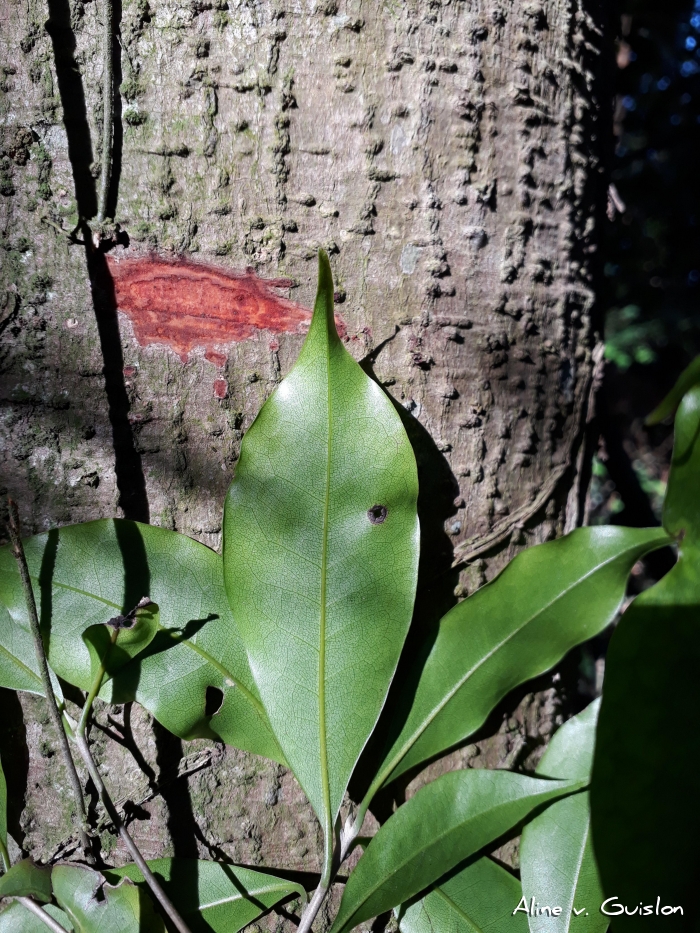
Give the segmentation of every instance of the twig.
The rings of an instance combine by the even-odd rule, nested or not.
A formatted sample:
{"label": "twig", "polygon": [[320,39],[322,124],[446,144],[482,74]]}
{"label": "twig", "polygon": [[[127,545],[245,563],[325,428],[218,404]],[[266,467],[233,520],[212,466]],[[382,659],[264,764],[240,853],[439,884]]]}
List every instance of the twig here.
{"label": "twig", "polygon": [[103,12],[103,124],[100,195],[97,219],[100,223],[104,221],[107,208],[111,182],[112,166],[113,121],[114,105],[114,71],[113,50],[114,46],[113,25],[114,21],[113,6],[113,0],[103,0],[104,7]]}
{"label": "twig", "polygon": [[181,933],[190,933],[189,929],[182,919],[158,881],[151,871],[141,853],[123,824],[103,782],[90,751],[84,732],[76,732],[75,741],[103,804],[121,838],[152,892],[177,929]]}
{"label": "twig", "polygon": [[42,907],[29,897],[22,896],[16,898],[24,907],[35,915],[47,927],[55,933],[66,933],[65,928],[46,912]]}
{"label": "twig", "polygon": [[111,641],[95,675],[77,726],[73,731],[73,738],[87,768],[104,807],[147,884],[165,912],[172,921],[179,933],[190,933],[189,929],[152,872],[122,821],[101,777],[91,753],[86,734],[93,703],[103,683],[109,654],[118,637],[119,629],[115,627],[112,632]]}
{"label": "twig", "polygon": [[23,546],[21,541],[19,516],[16,503],[9,498],[9,531],[14,556],[17,562],[27,607],[31,631],[34,641],[37,660],[50,715],[58,734],[58,738],[71,784],[80,822],[80,837],[85,856],[90,864],[95,864],[86,827],[87,823],[82,787],[71,753],[67,737],[51,683],[44,645],[39,623],[34,595]]}

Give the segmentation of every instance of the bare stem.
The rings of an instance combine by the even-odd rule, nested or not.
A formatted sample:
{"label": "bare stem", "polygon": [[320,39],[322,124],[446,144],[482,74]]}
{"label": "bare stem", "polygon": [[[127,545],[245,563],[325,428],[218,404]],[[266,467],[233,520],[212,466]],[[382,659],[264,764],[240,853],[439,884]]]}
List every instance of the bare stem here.
{"label": "bare stem", "polygon": [[76,732],[75,741],[100,797],[101,801],[114,825],[117,829],[121,838],[143,876],[151,891],[175,926],[179,933],[190,933],[189,929],[182,919],[158,881],[151,871],[141,853],[123,823],[115,806],[112,801],[96,766],[83,730]]}
{"label": "bare stem", "polygon": [[113,27],[114,23],[113,0],[103,0],[103,123],[100,194],[97,221],[104,221],[110,192],[112,169],[113,121],[114,105],[114,69],[113,52],[114,42]]}
{"label": "bare stem", "polygon": [[66,933],[65,928],[61,925],[52,917],[38,904],[30,898],[22,896],[16,898],[25,908],[31,912],[54,933]]}
{"label": "bare stem", "polygon": [[95,864],[87,831],[87,821],[82,788],[71,753],[67,737],[51,683],[45,649],[41,633],[34,595],[20,533],[19,515],[16,503],[10,499],[8,503],[9,507],[9,530],[13,553],[17,563],[24,593],[41,678],[50,715],[58,734],[58,739],[71,784],[80,823],[80,837],[85,856],[90,864]]}
{"label": "bare stem", "polygon": [[328,893],[340,863],[339,856],[340,852],[341,838],[337,833],[325,833],[324,846],[324,862],[322,874],[317,888],[302,915],[297,933],[308,933]]}
{"label": "bare stem", "polygon": [[297,929],[297,933],[309,933],[312,925],[329,890],[330,884],[325,884],[321,882],[314,893],[306,909],[303,914],[299,925]]}

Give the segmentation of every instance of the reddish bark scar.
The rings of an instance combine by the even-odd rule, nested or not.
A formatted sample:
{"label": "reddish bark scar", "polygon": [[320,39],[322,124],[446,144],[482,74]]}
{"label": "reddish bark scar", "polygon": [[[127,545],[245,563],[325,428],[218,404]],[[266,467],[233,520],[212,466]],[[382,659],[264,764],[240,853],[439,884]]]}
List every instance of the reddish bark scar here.
{"label": "reddish bark scar", "polygon": [[309,310],[275,293],[275,288],[289,288],[293,283],[286,279],[261,280],[252,270],[240,274],[185,259],[168,260],[155,256],[119,259],[108,254],[107,261],[114,282],[117,305],[132,321],[136,338],[141,346],[158,342],[170,346],[184,362],[195,347],[205,347],[205,358],[220,367],[227,361],[225,355],[213,349],[229,343],[246,340],[262,329],[275,333],[306,333],[311,316]]}
{"label": "reddish bark scar", "polygon": [[214,395],[217,399],[225,399],[228,394],[228,385],[226,380],[219,378],[214,381],[213,389]]}

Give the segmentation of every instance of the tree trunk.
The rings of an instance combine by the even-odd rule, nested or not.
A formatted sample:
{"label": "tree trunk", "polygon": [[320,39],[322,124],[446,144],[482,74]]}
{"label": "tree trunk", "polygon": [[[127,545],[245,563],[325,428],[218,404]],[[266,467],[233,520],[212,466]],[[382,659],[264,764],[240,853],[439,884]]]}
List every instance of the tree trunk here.
{"label": "tree trunk", "polygon": [[[454,602],[494,575],[519,549],[560,535],[583,522],[588,460],[585,444],[600,345],[595,315],[596,247],[604,219],[609,122],[609,28],[603,0],[338,0],[115,0],[112,50],[116,93],[112,167],[103,225],[94,221],[107,163],[102,150],[105,0],[1,0],[2,122],[2,491],[19,501],[25,532],[119,514],[175,529],[219,547],[222,504],[246,428],[299,351],[314,295],[318,246],[331,253],[338,313],[349,349],[404,410],[420,464],[422,543],[420,626],[429,624]],[[150,783],[161,790],[137,811],[133,829],[148,854],[224,855],[244,863],[312,871],[318,867],[318,827],[292,777],[281,768],[236,751],[190,742],[180,769],[205,763],[193,776],[175,780],[183,747],[135,708],[109,713],[124,746],[99,738],[114,796],[142,800]],[[34,857],[53,858],[69,835],[60,766],[42,760],[52,736],[38,699],[11,701],[1,750],[7,762],[10,733],[28,748],[28,761],[15,752],[10,777],[15,835]],[[562,716],[565,676],[554,689],[551,676],[499,709],[480,741],[431,766],[429,774],[459,764],[511,765],[535,755]],[[123,862],[126,854],[103,833],[107,861]]]}

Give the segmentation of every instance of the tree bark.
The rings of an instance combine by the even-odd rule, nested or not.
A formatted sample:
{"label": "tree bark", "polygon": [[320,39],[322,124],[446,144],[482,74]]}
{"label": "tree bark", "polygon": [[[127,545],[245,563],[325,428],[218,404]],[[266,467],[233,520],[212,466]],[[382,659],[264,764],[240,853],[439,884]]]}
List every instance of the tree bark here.
{"label": "tree bark", "polygon": [[[0,1],[2,164],[2,491],[19,502],[25,532],[118,514],[176,529],[218,548],[222,503],[247,426],[296,357],[303,339],[297,320],[313,305],[318,247],[330,252],[347,347],[403,409],[419,462],[423,551],[417,628],[431,624],[455,601],[488,580],[520,549],[567,532],[583,522],[589,458],[586,443],[601,344],[596,314],[597,246],[604,217],[610,117],[610,29],[603,0],[384,0],[123,0],[114,4],[114,135],[106,224],[96,224],[103,131],[103,0]],[[148,854],[226,855],[244,863],[313,871],[318,866],[318,827],[293,780],[283,769],[239,752],[191,744],[209,763],[187,779],[174,780],[183,746],[129,707],[110,715],[124,745],[100,741],[112,794],[139,800],[150,784],[165,787],[139,809],[132,830]],[[431,766],[429,772],[465,764],[508,766],[535,756],[563,714],[564,681],[557,673],[499,709],[480,741]],[[30,761],[10,781],[28,805],[14,818],[24,849],[41,858],[56,856],[65,830],[60,770],[41,761],[50,726],[37,722],[37,700],[24,698],[6,729],[25,736]],[[260,312],[234,339],[222,335],[201,295],[219,295],[220,274]],[[146,322],[137,302],[147,293],[125,274],[147,260],[167,279],[181,316]],[[125,854],[104,834],[107,859],[124,862]],[[183,313],[201,334],[182,339]]]}

